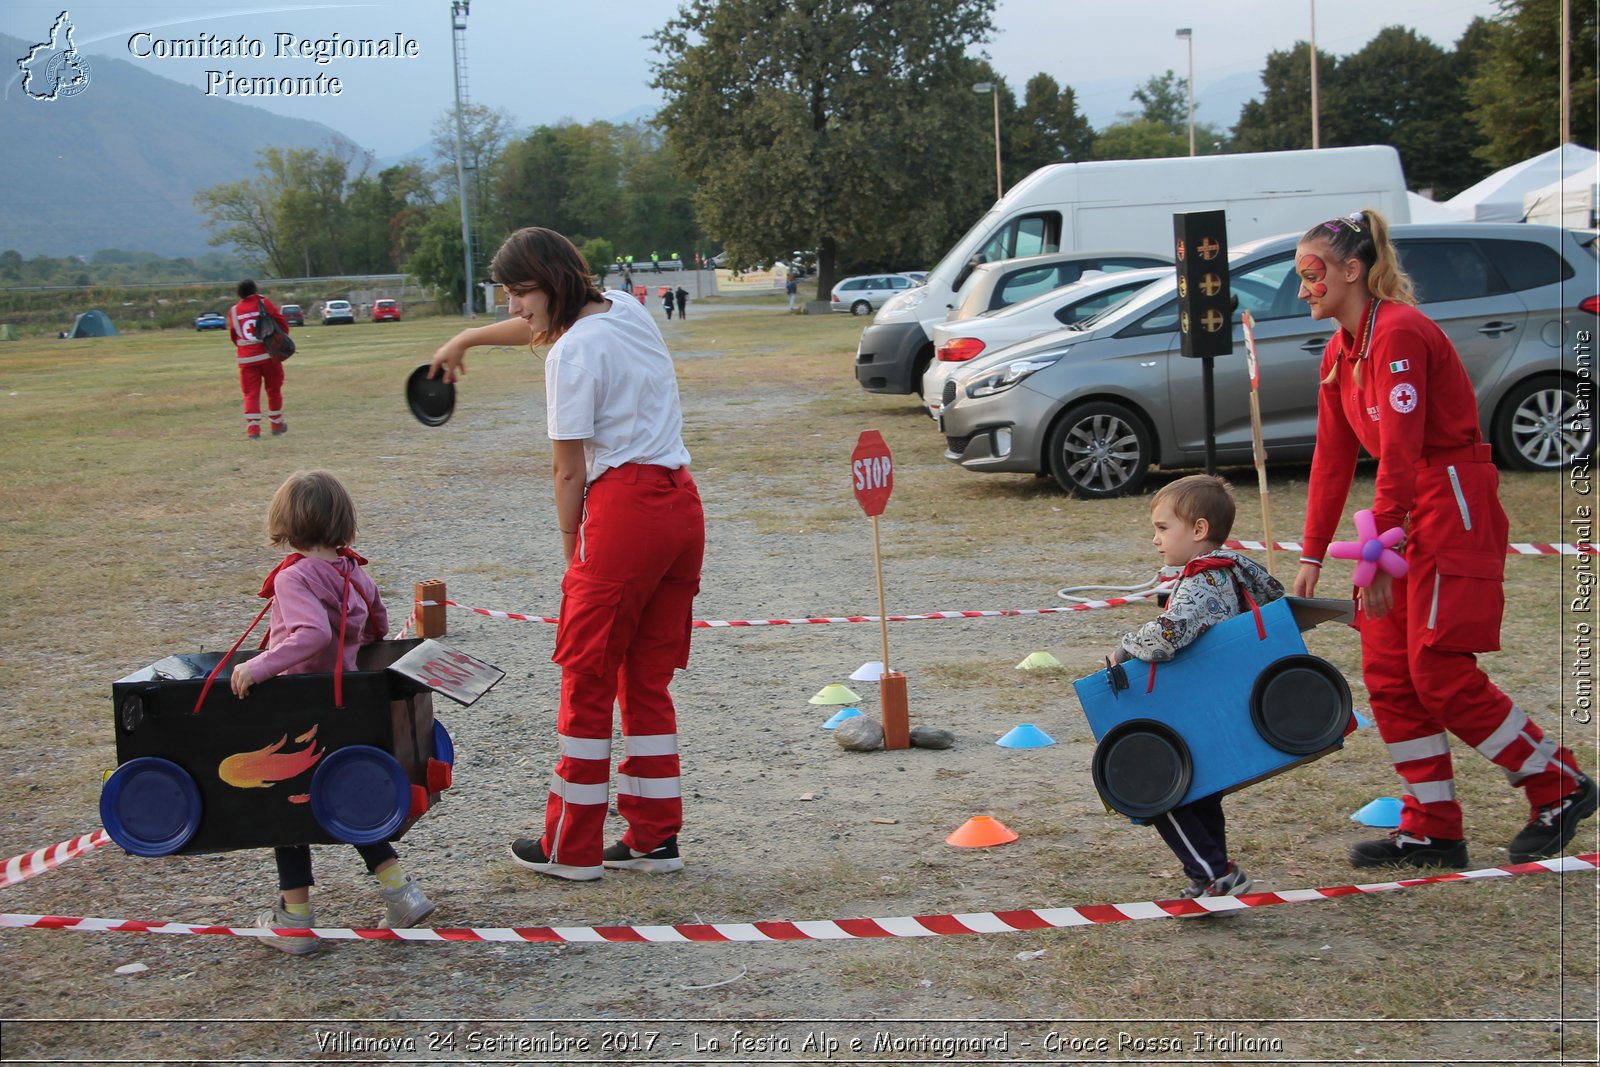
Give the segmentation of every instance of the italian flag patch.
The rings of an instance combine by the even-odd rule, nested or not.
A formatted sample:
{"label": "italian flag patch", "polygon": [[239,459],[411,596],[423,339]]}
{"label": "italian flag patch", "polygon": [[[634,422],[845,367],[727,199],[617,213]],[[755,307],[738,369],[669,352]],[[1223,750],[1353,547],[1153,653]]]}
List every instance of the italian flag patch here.
{"label": "italian flag patch", "polygon": [[1401,359],[1403,360],[1394,361],[1389,364],[1389,369],[1391,373],[1400,373],[1409,370],[1409,360]]}

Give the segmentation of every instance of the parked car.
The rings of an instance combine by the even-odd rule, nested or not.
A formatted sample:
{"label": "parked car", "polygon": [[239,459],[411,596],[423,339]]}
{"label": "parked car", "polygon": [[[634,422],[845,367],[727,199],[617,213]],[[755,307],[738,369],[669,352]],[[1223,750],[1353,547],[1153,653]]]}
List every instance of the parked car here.
{"label": "parked car", "polygon": [[374,301],[371,310],[371,321],[375,323],[382,321],[392,321],[397,322],[401,321],[401,308],[397,301],[392,299],[379,299]]}
{"label": "parked car", "polygon": [[227,321],[224,315],[214,312],[207,312],[199,315],[192,321],[196,331],[203,331],[213,329],[227,329]]}
{"label": "parked car", "polygon": [[[1135,269],[1172,263],[1170,257],[1146,252],[1083,252],[1047,253],[974,264],[965,269],[941,320],[953,317],[967,318],[1017,302],[1078,280],[1085,272]],[[920,389],[926,369],[936,358],[935,345],[930,339],[935,322],[923,310],[915,331],[920,343],[910,346],[904,345],[906,321],[887,311],[864,330],[857,349],[855,373],[863,388],[873,392],[914,393]],[[904,300],[920,300],[921,288]]]}
{"label": "parked car", "polygon": [[280,310],[286,322],[291,326],[304,326],[304,314],[300,306],[296,304],[286,304],[281,306]]}
{"label": "parked car", "polygon": [[1065,327],[1076,327],[1092,317],[1119,305],[1147,285],[1175,276],[1171,266],[1099,273],[1025,301],[971,318],[946,320],[932,328],[936,356],[925,372],[920,389],[927,412],[936,418],[941,407],[944,380],[956,375],[969,360]]}
{"label": "parked car", "polygon": [[1067,252],[1028,256],[981,264],[973,269],[959,290],[958,298],[946,321],[966,319],[1005,308],[1078,281],[1085,275],[1172,265],[1171,257],[1140,252]]}
{"label": "parked car", "polygon": [[346,300],[330,300],[323,306],[321,314],[322,325],[345,324],[353,324],[355,320],[354,311],[350,302]]}
{"label": "parked car", "polygon": [[[1080,330],[1063,330],[980,358],[944,383],[940,419],[948,460],[974,471],[1050,473],[1065,490],[1088,498],[1137,492],[1152,463],[1169,468],[1203,463],[1206,431],[1201,395],[1201,360],[1181,357],[1175,280],[1148,288]],[[1580,332],[1600,329],[1595,233],[1528,224],[1402,224],[1391,229],[1403,264],[1416,285],[1421,307],[1451,337],[1476,388],[1480,423],[1499,463],[1515,470],[1552,470],[1593,448],[1592,422],[1578,418],[1578,382],[1564,349]],[[1313,321],[1301,299],[1292,257],[1297,237],[1288,235],[1243,245],[1230,258],[1232,293],[1256,321],[1262,427],[1268,455],[1274,460],[1306,460],[1314,449],[1318,361],[1335,324]],[[1249,389],[1241,329],[1234,324],[1234,355],[1215,360],[1216,454],[1222,464],[1251,460]]]}
{"label": "parked car", "polygon": [[913,288],[916,283],[906,276],[897,274],[880,274],[845,278],[836,284],[831,292],[831,306],[834,311],[845,312],[858,316],[870,315],[893,295]]}

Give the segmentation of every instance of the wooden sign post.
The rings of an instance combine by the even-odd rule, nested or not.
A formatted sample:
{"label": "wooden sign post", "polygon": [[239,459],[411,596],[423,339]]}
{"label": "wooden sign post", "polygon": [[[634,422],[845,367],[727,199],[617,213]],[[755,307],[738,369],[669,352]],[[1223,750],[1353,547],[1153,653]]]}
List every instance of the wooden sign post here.
{"label": "wooden sign post", "polygon": [[1274,574],[1275,552],[1270,516],[1269,489],[1266,468],[1266,455],[1263,441],[1258,391],[1259,387],[1259,369],[1256,345],[1253,330],[1255,321],[1248,310],[1242,313],[1242,320],[1250,382],[1250,408],[1252,424],[1253,459],[1258,476],[1258,483],[1262,512],[1264,538],[1267,554],[1267,570]]}
{"label": "wooden sign post", "polygon": [[903,673],[891,671],[887,635],[887,623],[878,518],[884,511],[892,491],[893,477],[893,460],[887,444],[878,430],[868,430],[861,433],[851,457],[852,485],[859,504],[872,521],[874,551],[879,607],[883,670],[880,680],[880,704],[886,749],[904,749],[910,747],[906,679]]}

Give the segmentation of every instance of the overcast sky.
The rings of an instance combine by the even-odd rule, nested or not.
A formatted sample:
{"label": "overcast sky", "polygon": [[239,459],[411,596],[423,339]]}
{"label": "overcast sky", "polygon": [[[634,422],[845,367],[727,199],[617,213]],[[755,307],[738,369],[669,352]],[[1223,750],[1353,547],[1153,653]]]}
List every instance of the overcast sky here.
{"label": "overcast sky", "polygon": [[[121,0],[6,0],[0,7],[0,33],[42,42],[65,5],[76,29],[75,44],[92,59],[96,57],[114,57],[205,92],[208,69],[254,76],[337,76],[341,94],[288,99],[231,97],[281,113],[320,121],[385,156],[426,143],[431,125],[454,100],[450,0],[392,0],[382,3],[253,3],[244,0],[144,3]],[[1199,119],[1231,126],[1239,100],[1255,86],[1267,54],[1311,37],[1312,0],[1235,0],[1203,4],[1170,0],[1000,0],[987,52],[1007,82],[1018,90],[1041,70],[1079,91],[1080,107],[1100,127],[1131,107],[1129,92],[1151,75],[1187,69],[1188,51],[1174,30],[1192,27]],[[470,100],[508,111],[518,127],[572,120],[627,119],[660,105],[648,85],[653,49],[644,38],[677,11],[679,0],[472,0],[467,23],[467,73]],[[1494,0],[1324,0],[1316,6],[1316,40],[1320,49],[1340,56],[1358,49],[1386,24],[1404,24],[1448,48],[1474,16],[1494,14]],[[365,38],[415,41],[415,58],[337,58],[321,66],[307,59],[274,56],[276,33],[300,38]],[[244,35],[262,42],[263,59],[189,59],[133,54],[154,51],[153,41],[194,40],[204,34],[232,40]],[[5,107],[21,103],[14,63],[7,56]],[[1206,110],[1207,87],[1213,87],[1213,109]]]}

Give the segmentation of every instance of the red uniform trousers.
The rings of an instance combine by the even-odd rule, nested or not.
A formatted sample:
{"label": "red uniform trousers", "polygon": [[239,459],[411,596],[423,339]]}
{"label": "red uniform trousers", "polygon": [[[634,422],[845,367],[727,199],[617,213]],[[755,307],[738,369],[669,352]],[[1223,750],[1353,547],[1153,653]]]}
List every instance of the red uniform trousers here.
{"label": "red uniform trousers", "polygon": [[1497,650],[1504,597],[1502,583],[1509,526],[1498,499],[1498,471],[1487,459],[1488,446],[1477,445],[1432,457],[1419,466],[1406,554],[1408,573],[1394,584],[1394,608],[1381,619],[1360,618],[1363,670],[1376,725],[1406,789],[1400,827],[1409,834],[1448,839],[1463,838],[1461,810],[1456,798],[1447,730],[1505,770],[1511,783],[1524,789],[1532,807],[1553,803],[1571,791],[1577,766],[1572,754],[1549,739],[1478,667],[1474,653]]}
{"label": "red uniform trousers", "polygon": [[704,519],[697,488],[688,470],[628,463],[608,471],[588,487],[576,551],[563,580],[563,597],[553,659],[563,667],[558,725],[562,754],[551,777],[543,848],[552,861],[600,873],[607,806],[614,704],[619,704],[625,754],[617,767],[617,808],[628,825],[622,840],[638,852],[650,852],[681,829],[682,815],[675,709],[667,689],[675,671],[688,665],[693,599],[698,591],[704,548]]}
{"label": "red uniform trousers", "polygon": [[265,386],[268,405],[267,416],[274,426],[283,425],[282,392],[284,373],[282,361],[270,357],[261,361],[239,365],[240,386],[243,397],[244,415],[248,433],[259,434],[262,417],[260,402],[260,390]]}

